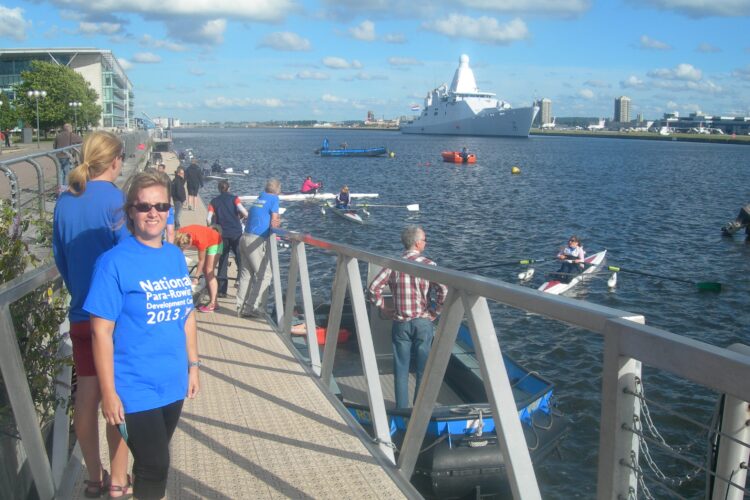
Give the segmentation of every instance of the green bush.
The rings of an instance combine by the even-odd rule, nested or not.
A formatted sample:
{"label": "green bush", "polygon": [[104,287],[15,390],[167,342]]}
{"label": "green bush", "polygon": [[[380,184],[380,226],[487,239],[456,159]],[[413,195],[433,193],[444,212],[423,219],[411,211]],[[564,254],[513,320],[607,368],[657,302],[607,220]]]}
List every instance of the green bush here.
{"label": "green bush", "polygon": [[[55,392],[55,379],[61,367],[71,364],[71,359],[57,359],[57,353],[64,338],[59,333],[59,325],[64,321],[67,311],[67,299],[65,290],[51,282],[11,304],[10,310],[34,403],[41,423],[50,420],[54,414],[58,402]],[[0,201],[0,283],[6,283],[46,260],[34,257],[24,237],[31,225],[36,227],[34,245],[41,243],[37,238],[46,239],[52,222],[47,218],[33,221],[24,221],[14,213],[7,202]],[[15,424],[2,379],[0,379],[0,431],[16,436]]]}

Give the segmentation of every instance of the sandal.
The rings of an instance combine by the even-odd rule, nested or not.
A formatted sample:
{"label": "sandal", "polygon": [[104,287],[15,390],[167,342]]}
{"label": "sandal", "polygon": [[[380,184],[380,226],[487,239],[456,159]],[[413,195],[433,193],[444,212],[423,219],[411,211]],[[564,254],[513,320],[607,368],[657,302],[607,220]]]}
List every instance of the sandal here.
{"label": "sandal", "polygon": [[84,480],[86,487],[84,490],[84,496],[87,498],[99,498],[104,492],[108,490],[110,486],[110,481],[109,474],[106,469],[102,469],[102,480],[98,481]]}
{"label": "sandal", "polygon": [[[132,485],[132,481],[129,473],[127,476],[127,484],[124,486],[110,484],[108,488],[109,492],[108,498],[113,499],[127,499],[131,497],[132,493],[131,489]],[[116,496],[111,495],[114,493],[121,493]]]}

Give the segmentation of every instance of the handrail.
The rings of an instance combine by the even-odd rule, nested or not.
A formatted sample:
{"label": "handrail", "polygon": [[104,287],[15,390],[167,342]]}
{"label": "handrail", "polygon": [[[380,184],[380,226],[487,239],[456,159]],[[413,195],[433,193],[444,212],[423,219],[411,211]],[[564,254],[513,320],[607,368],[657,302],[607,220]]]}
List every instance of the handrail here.
{"label": "handrail", "polygon": [[[438,266],[431,266],[379,254],[305,234],[275,228],[274,233],[294,243],[285,298],[281,293],[278,257],[272,258],[277,318],[283,334],[290,334],[290,318],[298,277],[301,285],[305,322],[310,323],[314,313],[310,304],[309,283],[304,283],[303,276],[308,274],[304,245],[336,254],[338,258],[332,289],[328,328],[322,363],[317,367],[317,349],[310,349],[313,372],[320,373],[324,387],[331,377],[336,337],[347,286],[350,291],[376,436],[382,441],[378,421],[385,419],[384,410],[375,403],[383,400],[378,378],[368,376],[368,364],[377,368],[375,359],[366,359],[372,343],[358,267],[359,260],[385,267],[445,285],[449,290],[423,379],[406,433],[397,465],[402,475],[409,480],[447,363],[458,326],[466,314],[486,388],[494,414],[498,416],[498,433],[502,433],[501,443],[510,442],[503,451],[508,463],[510,484],[516,498],[537,497],[539,492],[532,468],[527,468],[528,449],[516,434],[521,429],[514,429],[515,417],[504,420],[500,401],[512,397],[504,370],[499,344],[487,306],[486,299],[585,329],[604,336],[605,342],[602,364],[601,418],[597,498],[624,498],[638,488],[636,471],[620,465],[638,459],[638,437],[625,431],[622,424],[640,414],[640,400],[632,396],[635,381],[640,379],[642,362],[744,401],[750,401],[750,385],[736,382],[750,379],[750,356],[677,335],[668,331],[646,325],[644,316],[587,302],[544,293],[525,287]],[[308,344],[316,344],[308,324]],[[276,238],[269,238],[271,249],[275,250]]]}

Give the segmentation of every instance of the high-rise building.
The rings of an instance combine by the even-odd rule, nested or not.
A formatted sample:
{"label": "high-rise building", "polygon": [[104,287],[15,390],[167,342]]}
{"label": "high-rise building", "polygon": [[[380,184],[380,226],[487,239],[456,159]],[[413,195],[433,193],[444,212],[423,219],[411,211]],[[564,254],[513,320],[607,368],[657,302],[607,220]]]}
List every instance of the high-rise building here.
{"label": "high-rise building", "polygon": [[15,98],[13,86],[21,82],[21,72],[30,69],[31,61],[38,60],[67,66],[80,73],[96,92],[98,96],[97,104],[101,105],[102,111],[99,126],[107,128],[134,127],[134,100],[133,87],[124,70],[111,51],[91,48],[71,48],[67,49],[3,49],[0,53],[0,90],[11,99]]}
{"label": "high-rise building", "polygon": [[540,110],[535,119],[535,124],[539,126],[553,122],[552,121],[552,114],[551,110],[552,102],[549,98],[544,98],[534,102],[534,105],[540,108]]}
{"label": "high-rise building", "polygon": [[626,123],[630,121],[630,107],[631,101],[629,97],[621,96],[615,99],[614,116],[614,122]]}

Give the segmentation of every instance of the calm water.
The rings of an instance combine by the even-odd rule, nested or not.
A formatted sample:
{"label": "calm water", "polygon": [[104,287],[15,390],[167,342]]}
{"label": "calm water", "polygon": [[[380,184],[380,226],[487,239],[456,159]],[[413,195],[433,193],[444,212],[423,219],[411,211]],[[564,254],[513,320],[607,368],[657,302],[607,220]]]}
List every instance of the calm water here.
{"label": "calm water", "polygon": [[[421,137],[389,132],[330,130],[197,130],[175,132],[175,148],[192,148],[200,159],[251,171],[250,178],[229,178],[235,194],[258,194],[269,176],[280,178],[283,191],[297,191],[306,174],[323,181],[328,191],[347,183],[353,192],[379,192],[379,204],[421,204],[417,215],[395,208],[374,209],[366,226],[356,226],[332,215],[322,216],[317,205],[288,202],[283,227],[393,255],[400,254],[399,232],[409,222],[423,225],[428,235],[427,255],[441,264],[455,268],[518,259],[552,257],[570,234],[578,234],[589,253],[606,248],[611,265],[700,281],[717,281],[727,286],[721,294],[699,293],[692,286],[621,273],[616,291],[607,291],[606,279],[589,281],[577,298],[645,315],[648,324],[719,346],[750,341],[750,249],[743,234],[723,239],[719,230],[750,198],[750,148],[743,146],[605,139],[534,137],[529,139]],[[546,498],[595,497],[602,345],[597,335],[498,306],[493,311],[502,348],[531,369],[536,370],[556,383],[560,408],[574,420],[571,436],[562,444],[562,458],[553,457],[536,469]],[[708,422],[715,399],[712,394],[653,370],[644,370],[648,395],[698,420]],[[350,147],[386,146],[397,154],[395,158],[321,158],[313,153],[326,135],[333,146],[346,141]],[[694,441],[700,430],[680,424],[654,409],[655,417],[670,444],[692,447],[700,459],[706,445]],[[314,286],[324,297],[333,272],[333,258],[308,251],[308,256],[320,266],[313,270]],[[440,151],[464,146],[478,155],[478,164],[468,167],[441,163]],[[509,266],[486,270],[485,275],[513,282],[521,268]],[[680,489],[682,494],[693,498],[702,494],[703,482],[694,482]],[[538,264],[532,285],[538,286],[555,264]],[[216,194],[215,183],[209,182],[203,192],[204,201]],[[511,175],[511,166],[521,167],[522,175]]]}

